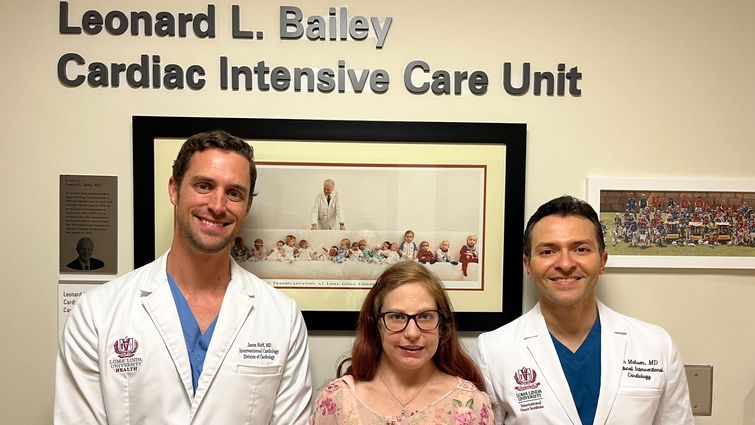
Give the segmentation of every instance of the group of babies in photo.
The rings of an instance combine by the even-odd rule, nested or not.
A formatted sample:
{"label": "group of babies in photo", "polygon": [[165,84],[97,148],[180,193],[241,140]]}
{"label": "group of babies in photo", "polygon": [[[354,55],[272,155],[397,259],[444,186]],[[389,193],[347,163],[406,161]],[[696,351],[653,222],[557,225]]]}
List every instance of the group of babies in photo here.
{"label": "group of babies in photo", "polygon": [[246,246],[242,237],[236,237],[231,253],[236,261],[271,261],[292,263],[302,261],[328,261],[336,263],[355,262],[383,264],[394,264],[400,261],[417,261],[423,264],[448,263],[454,265],[461,264],[463,276],[467,276],[468,263],[479,263],[480,251],[477,246],[478,236],[470,233],[456,255],[450,249],[449,240],[442,240],[434,253],[428,241],[421,241],[419,247],[414,241],[414,231],[407,230],[401,243],[384,241],[371,248],[366,240],[352,241],[348,238],[342,238],[338,244],[328,247],[312,248],[306,239],[297,240],[295,236],[290,234],[285,236],[284,240],[277,241],[275,247],[268,251],[262,239],[255,239],[252,249]]}

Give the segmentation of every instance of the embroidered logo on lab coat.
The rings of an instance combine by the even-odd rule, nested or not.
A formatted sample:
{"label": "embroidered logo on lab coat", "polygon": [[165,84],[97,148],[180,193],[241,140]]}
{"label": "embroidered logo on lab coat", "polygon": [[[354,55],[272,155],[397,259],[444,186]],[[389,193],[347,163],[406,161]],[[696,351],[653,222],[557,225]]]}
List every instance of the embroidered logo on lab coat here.
{"label": "embroidered logo on lab coat", "polygon": [[519,386],[516,386],[517,391],[522,391],[536,388],[541,384],[538,382],[536,382],[537,374],[533,369],[525,367],[521,369],[516,371],[514,375],[515,380]]}
{"label": "embroidered logo on lab coat", "polygon": [[515,385],[517,401],[522,412],[545,408],[542,404],[543,400],[542,394],[542,390],[538,388],[540,384],[537,380],[537,372],[534,370],[525,366],[515,372],[513,376],[515,381],[519,385]]}
{"label": "embroidered logo on lab coat", "polygon": [[138,341],[132,337],[126,336],[116,340],[113,344],[113,349],[118,358],[110,359],[109,364],[112,370],[116,373],[132,373],[137,372],[142,362],[142,358],[136,355],[139,345]]}

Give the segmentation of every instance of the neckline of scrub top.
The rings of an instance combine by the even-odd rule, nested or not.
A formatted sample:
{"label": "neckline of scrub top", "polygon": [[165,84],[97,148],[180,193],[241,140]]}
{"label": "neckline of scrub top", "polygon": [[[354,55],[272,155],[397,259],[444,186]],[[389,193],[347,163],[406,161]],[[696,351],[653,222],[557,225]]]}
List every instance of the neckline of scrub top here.
{"label": "neckline of scrub top", "polygon": [[203,334],[193,313],[190,308],[186,299],[172,276],[166,271],[167,277],[177,310],[182,328],[192,372],[192,384],[194,393],[196,393],[198,382],[214,330],[217,320],[216,316]]}
{"label": "neckline of scrub top", "polygon": [[593,425],[600,389],[601,363],[601,324],[598,316],[588,334],[576,352],[573,352],[559,341],[551,334],[552,339],[563,371],[568,383],[572,397],[583,425]]}

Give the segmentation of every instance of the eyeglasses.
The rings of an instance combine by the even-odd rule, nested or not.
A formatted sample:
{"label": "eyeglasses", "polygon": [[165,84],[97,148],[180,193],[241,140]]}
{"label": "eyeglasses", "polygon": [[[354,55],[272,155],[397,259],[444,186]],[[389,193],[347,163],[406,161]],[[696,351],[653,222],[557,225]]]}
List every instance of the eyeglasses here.
{"label": "eyeglasses", "polygon": [[380,315],[387,330],[391,332],[402,332],[408,325],[410,320],[413,320],[418,328],[423,331],[430,331],[435,329],[439,326],[440,320],[440,312],[436,310],[428,310],[413,314],[408,314],[401,312],[385,312],[380,314]]}

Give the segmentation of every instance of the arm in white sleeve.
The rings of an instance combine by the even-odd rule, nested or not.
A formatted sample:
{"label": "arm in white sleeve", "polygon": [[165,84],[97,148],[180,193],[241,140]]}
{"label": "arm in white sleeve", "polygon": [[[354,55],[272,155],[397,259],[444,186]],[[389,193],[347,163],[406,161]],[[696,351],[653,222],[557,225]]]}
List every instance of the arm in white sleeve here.
{"label": "arm in white sleeve", "polygon": [[472,354],[473,359],[479,368],[486,386],[485,390],[489,396],[493,411],[496,425],[502,425],[505,414],[505,412],[502,407],[502,403],[495,391],[487,361],[484,352],[484,343],[482,338],[478,337],[476,347]]}
{"label": "arm in white sleeve", "polygon": [[108,424],[101,386],[100,375],[97,331],[95,327],[91,309],[86,296],[82,295],[72,310],[65,327],[60,341],[56,364],[55,398],[54,403],[54,424],[58,425],[77,424]]}
{"label": "arm in white sleeve", "polygon": [[694,420],[692,412],[684,366],[680,355],[670,336],[666,334],[668,351],[667,379],[665,387],[662,394],[653,424],[658,425],[694,425]]}
{"label": "arm in white sleeve", "polygon": [[317,196],[316,196],[311,209],[311,217],[310,224],[318,224],[319,213],[319,209],[321,201],[319,192]]}

